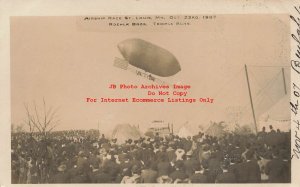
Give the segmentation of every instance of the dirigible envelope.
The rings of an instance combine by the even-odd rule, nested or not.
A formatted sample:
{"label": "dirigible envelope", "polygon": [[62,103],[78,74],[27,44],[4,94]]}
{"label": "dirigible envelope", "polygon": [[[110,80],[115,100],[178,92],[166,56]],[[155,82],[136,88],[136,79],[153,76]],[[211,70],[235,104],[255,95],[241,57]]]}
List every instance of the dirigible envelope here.
{"label": "dirigible envelope", "polygon": [[149,42],[145,41],[141,39],[128,39],[118,44],[118,48],[125,59],[132,65],[145,71],[162,77],[166,77],[171,76],[175,74],[181,70],[180,64],[179,63],[174,55],[165,49],[162,48]]}

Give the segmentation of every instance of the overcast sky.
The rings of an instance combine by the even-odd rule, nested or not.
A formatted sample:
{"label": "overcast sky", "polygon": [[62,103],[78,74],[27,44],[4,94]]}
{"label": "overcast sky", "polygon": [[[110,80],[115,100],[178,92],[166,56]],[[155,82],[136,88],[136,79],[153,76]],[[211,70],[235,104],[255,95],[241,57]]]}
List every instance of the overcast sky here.
{"label": "overcast sky", "polygon": [[[155,32],[120,32],[111,32],[103,30],[81,29],[76,17],[14,17],[11,21],[11,80],[12,124],[21,124],[26,115],[23,103],[31,104],[35,101],[40,107],[44,97],[48,105],[59,107],[58,114],[61,122],[56,130],[69,129],[85,129],[96,128],[99,122],[102,132],[109,132],[116,124],[123,123],[137,124],[144,129],[154,120],[163,120],[168,123],[173,123],[176,129],[187,121],[191,124],[206,126],[210,120],[215,121],[228,120],[228,111],[241,108],[251,117],[248,91],[245,77],[244,64],[248,64],[250,81],[258,113],[262,113],[284,95],[283,85],[280,65],[288,66],[290,52],[289,47],[289,15],[263,15],[225,16],[219,15],[212,21],[200,21],[197,29],[168,32],[159,31]],[[150,42],[168,50],[176,57],[181,66],[181,71],[174,76],[162,79],[169,83],[187,84],[191,86],[186,97],[192,98],[209,97],[214,99],[214,104],[202,103],[195,103],[191,104],[183,103],[85,103],[86,97],[109,97],[113,98],[124,97],[138,97],[147,98],[147,92],[142,90],[114,90],[108,89],[109,84],[152,84],[153,82],[135,75],[130,72],[114,67],[113,62],[115,57],[123,58],[117,48],[118,43],[129,38],[139,38]],[[285,70],[288,85],[290,80],[288,69]],[[280,66],[278,67],[257,67],[255,66]],[[260,91],[266,87],[271,91]]]}

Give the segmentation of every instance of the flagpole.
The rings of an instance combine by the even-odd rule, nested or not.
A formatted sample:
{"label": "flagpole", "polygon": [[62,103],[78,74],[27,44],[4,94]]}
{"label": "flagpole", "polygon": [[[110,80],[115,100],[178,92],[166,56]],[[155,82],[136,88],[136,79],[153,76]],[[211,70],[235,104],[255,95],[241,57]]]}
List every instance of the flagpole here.
{"label": "flagpole", "polygon": [[285,77],[284,68],[282,68],[282,73],[284,86],[285,96],[287,93],[286,84]]}
{"label": "flagpole", "polygon": [[255,131],[257,135],[257,126],[255,114],[253,104],[252,98],[250,85],[249,80],[247,68],[247,66],[245,63],[245,70],[247,82],[249,94],[251,106],[253,118],[255,127]]}
{"label": "flagpole", "polygon": [[98,137],[100,137],[100,133],[99,124],[99,120],[97,126],[98,124]]}

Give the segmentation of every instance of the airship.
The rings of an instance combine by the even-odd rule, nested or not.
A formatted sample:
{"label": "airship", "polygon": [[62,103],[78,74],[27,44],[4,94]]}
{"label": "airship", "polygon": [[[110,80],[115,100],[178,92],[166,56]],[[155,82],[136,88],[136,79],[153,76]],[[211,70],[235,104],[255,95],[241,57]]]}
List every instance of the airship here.
{"label": "airship", "polygon": [[[117,45],[118,48],[125,61],[126,61],[131,65],[148,73],[155,75],[162,77],[167,77],[172,76],[179,72],[181,69],[179,62],[173,54],[167,50],[161,47],[141,39],[134,38],[132,39],[128,39],[121,42]],[[114,61],[117,63],[119,67],[125,69],[127,68],[126,64],[121,65],[122,63],[120,59],[118,59]]]}

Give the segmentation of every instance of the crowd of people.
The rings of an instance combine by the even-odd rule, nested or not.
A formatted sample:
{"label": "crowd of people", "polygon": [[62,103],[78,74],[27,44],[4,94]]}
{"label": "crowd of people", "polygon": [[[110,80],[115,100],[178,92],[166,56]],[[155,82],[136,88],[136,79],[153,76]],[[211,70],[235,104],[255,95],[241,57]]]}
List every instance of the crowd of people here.
{"label": "crowd of people", "polygon": [[12,183],[30,183],[34,184],[43,183],[269,183],[291,183],[290,132],[274,131],[270,125],[270,132],[266,132],[265,128],[256,134],[243,134],[227,133],[218,137],[213,137],[200,132],[194,136],[180,137],[173,134],[162,137],[157,134],[152,137],[142,137],[136,140],[129,139],[124,143],[118,143],[118,139],[108,139],[103,135],[99,137],[84,131],[69,131],[53,132],[47,135],[35,133],[12,133],[12,140],[11,165]]}

